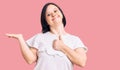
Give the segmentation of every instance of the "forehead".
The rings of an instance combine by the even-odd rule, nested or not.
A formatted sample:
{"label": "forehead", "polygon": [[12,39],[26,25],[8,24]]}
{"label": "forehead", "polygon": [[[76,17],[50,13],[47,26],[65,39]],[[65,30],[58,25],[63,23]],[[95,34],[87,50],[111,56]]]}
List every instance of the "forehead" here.
{"label": "forehead", "polygon": [[46,12],[49,12],[54,10],[55,9],[59,9],[54,5],[50,4],[50,6],[49,4],[46,10]]}

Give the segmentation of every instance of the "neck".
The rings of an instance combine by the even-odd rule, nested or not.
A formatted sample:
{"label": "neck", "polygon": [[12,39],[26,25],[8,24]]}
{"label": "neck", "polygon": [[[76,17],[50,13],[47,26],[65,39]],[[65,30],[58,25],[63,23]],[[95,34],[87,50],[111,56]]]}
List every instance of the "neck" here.
{"label": "neck", "polygon": [[50,27],[50,32],[57,35],[65,35],[66,33],[64,29],[64,26],[62,25],[54,27]]}

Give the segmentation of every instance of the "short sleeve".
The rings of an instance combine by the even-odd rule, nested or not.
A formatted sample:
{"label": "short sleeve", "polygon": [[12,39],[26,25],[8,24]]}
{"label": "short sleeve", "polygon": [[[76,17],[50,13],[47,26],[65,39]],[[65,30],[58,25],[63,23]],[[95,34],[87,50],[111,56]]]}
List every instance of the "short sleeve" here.
{"label": "short sleeve", "polygon": [[26,42],[29,47],[33,47],[37,49],[39,48],[39,35],[37,34],[35,35],[26,41]]}
{"label": "short sleeve", "polygon": [[79,37],[76,37],[74,49],[79,48],[84,48],[87,53],[88,49],[83,43],[80,39]]}

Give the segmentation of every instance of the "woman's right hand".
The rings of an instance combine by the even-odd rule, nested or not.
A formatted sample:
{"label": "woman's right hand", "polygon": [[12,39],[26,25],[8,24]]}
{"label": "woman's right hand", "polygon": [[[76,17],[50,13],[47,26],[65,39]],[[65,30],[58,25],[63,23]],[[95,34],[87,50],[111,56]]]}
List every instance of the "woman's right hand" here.
{"label": "woman's right hand", "polygon": [[9,36],[7,37],[12,38],[19,39],[23,37],[22,34],[6,34],[6,36]]}
{"label": "woman's right hand", "polygon": [[27,63],[31,64],[35,62],[36,62],[37,58],[37,49],[33,48],[29,48],[24,39],[22,35],[23,34],[6,34],[6,36],[8,36],[10,38],[14,38],[19,40],[21,51],[23,56]]}

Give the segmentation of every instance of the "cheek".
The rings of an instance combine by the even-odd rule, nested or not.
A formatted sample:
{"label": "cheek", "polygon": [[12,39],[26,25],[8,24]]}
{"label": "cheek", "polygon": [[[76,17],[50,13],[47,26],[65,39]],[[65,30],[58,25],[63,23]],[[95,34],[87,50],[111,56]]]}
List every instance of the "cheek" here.
{"label": "cheek", "polygon": [[62,13],[59,13],[61,18],[63,18],[63,17]]}
{"label": "cheek", "polygon": [[50,21],[50,17],[46,17],[46,21]]}
{"label": "cheek", "polygon": [[51,17],[46,17],[46,20],[48,24],[51,23]]}
{"label": "cheek", "polygon": [[61,14],[62,19],[63,19],[63,15]]}
{"label": "cheek", "polygon": [[61,21],[63,19],[63,15],[61,13],[60,15]]}
{"label": "cheek", "polygon": [[61,12],[59,10],[58,14],[62,17],[63,16]]}

